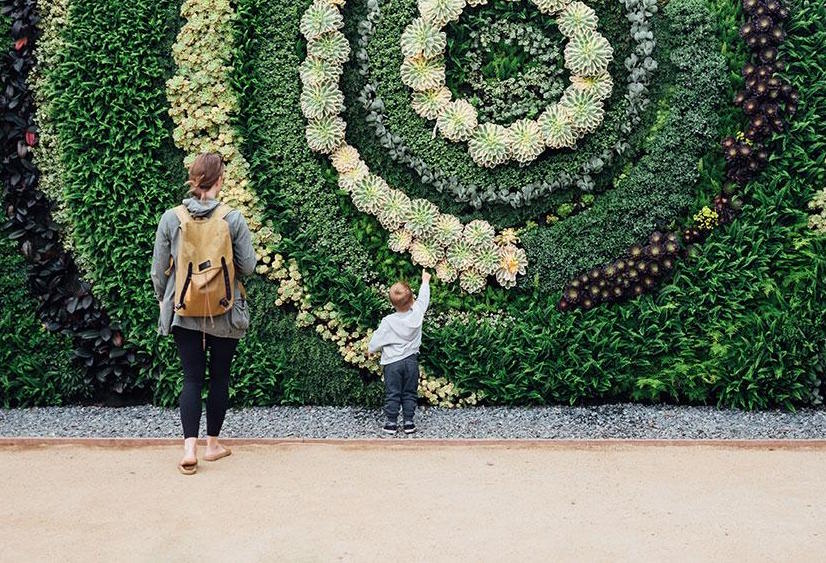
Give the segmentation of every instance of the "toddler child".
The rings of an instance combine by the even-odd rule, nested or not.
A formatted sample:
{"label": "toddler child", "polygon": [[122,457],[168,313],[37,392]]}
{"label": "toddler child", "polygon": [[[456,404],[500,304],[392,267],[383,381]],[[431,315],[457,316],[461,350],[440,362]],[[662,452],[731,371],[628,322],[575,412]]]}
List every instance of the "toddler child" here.
{"label": "toddler child", "polygon": [[406,282],[397,282],[390,289],[389,296],[395,312],[383,318],[368,344],[368,351],[372,354],[381,350],[381,364],[383,368],[386,393],[384,412],[387,419],[383,429],[386,433],[395,434],[398,429],[397,419],[401,405],[403,416],[403,429],[406,434],[414,433],[416,429],[413,419],[417,400],[418,381],[419,377],[418,354],[421,343],[423,319],[429,304],[430,292],[429,283],[431,276],[427,271],[423,271],[418,298],[414,300],[412,291]]}

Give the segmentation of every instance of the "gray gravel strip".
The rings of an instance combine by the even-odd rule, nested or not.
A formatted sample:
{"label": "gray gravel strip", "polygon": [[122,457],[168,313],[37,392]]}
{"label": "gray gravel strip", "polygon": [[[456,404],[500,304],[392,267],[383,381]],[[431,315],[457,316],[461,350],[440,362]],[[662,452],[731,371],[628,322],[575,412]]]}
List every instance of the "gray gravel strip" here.
{"label": "gray gravel strip", "polygon": [[[717,409],[710,407],[646,406],[627,404],[586,407],[561,406],[534,408],[481,407],[455,410],[436,408],[419,408],[416,420],[419,431],[412,437],[429,439],[826,439],[826,409],[807,409],[792,413],[779,411],[749,412]],[[147,406],[122,408],[90,407],[58,407],[0,410],[0,437],[106,437],[153,438],[180,437],[178,410]],[[226,437],[249,438],[373,438],[385,436],[381,431],[382,416],[378,410],[342,407],[270,407],[238,409],[228,412],[222,435]]]}

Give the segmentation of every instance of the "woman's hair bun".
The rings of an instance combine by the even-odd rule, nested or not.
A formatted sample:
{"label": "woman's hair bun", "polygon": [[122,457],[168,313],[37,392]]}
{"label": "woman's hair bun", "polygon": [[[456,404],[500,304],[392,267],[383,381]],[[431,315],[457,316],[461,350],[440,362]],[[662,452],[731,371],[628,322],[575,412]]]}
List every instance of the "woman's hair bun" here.
{"label": "woman's hair bun", "polygon": [[193,194],[200,195],[212,188],[215,184],[222,176],[224,172],[224,165],[221,156],[216,153],[203,153],[198,155],[189,167],[189,174],[188,183]]}

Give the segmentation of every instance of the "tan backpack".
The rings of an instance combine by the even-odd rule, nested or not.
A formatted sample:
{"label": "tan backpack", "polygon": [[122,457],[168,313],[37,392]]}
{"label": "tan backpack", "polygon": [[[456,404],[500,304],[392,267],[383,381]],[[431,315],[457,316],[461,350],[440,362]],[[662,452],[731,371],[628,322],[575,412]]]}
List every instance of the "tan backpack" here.
{"label": "tan backpack", "polygon": [[219,204],[208,217],[198,218],[192,217],[185,206],[178,206],[174,210],[180,221],[180,233],[177,258],[173,259],[176,266],[175,307],[176,314],[183,317],[210,317],[226,313],[232,308],[234,297],[235,277],[232,242],[228,223],[224,219],[233,209],[225,204]]}

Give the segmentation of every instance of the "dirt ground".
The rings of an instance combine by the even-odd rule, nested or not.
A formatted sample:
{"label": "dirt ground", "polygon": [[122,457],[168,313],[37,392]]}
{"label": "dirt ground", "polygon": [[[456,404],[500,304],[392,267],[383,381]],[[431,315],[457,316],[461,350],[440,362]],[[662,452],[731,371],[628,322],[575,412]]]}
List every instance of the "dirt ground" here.
{"label": "dirt ground", "polygon": [[201,461],[198,474],[187,478],[176,471],[177,446],[99,447],[72,445],[0,448],[0,561],[23,561],[417,561],[823,561],[826,544],[826,449],[746,449],[715,447],[605,445],[594,447],[451,445],[404,446],[327,444],[235,445],[233,456],[212,464]]}

